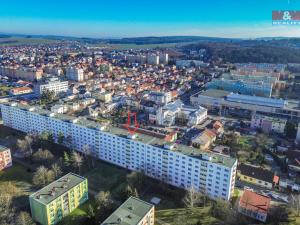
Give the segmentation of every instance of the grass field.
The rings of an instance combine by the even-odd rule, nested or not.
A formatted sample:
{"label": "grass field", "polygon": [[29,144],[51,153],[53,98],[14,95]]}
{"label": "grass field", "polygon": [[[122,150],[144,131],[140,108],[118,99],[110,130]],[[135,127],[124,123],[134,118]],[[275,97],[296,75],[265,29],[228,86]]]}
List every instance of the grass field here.
{"label": "grass field", "polygon": [[219,221],[215,218],[210,216],[209,211],[210,207],[200,207],[198,208],[190,209],[186,208],[172,209],[163,210],[159,210],[155,212],[156,218],[156,225],[162,224],[160,223],[163,222],[173,225],[179,225],[183,224],[187,225],[192,224],[196,224],[200,220],[202,225],[212,225],[217,223]]}
{"label": "grass field", "polygon": [[0,171],[0,185],[5,185],[9,183],[11,183],[15,185],[20,191],[13,199],[13,206],[18,210],[29,210],[29,201],[28,197],[33,191],[31,183],[32,181],[32,174],[33,173],[27,172],[26,168],[18,164],[14,163],[12,167]]}
{"label": "grass field", "polygon": [[127,173],[126,170],[108,164],[100,161],[97,161],[96,166],[94,169],[84,174],[84,176],[88,179],[90,188],[98,192],[101,191],[111,191],[111,192],[121,184],[125,182],[126,182],[126,177]]}
{"label": "grass field", "polygon": [[85,220],[87,215],[89,204],[91,204],[91,200],[88,200],[87,202],[77,208],[67,216],[63,218],[63,220],[57,224],[61,225],[72,225],[83,224],[83,223]]}
{"label": "grass field", "polygon": [[141,45],[133,44],[105,44],[107,43],[99,44],[91,44],[88,46],[93,47],[104,47],[109,48],[114,50],[118,50],[137,49],[144,49],[163,48],[173,48],[177,46],[182,46],[184,45],[194,43],[192,42],[183,42],[181,43],[171,43],[153,44],[145,44]]}
{"label": "grass field", "polygon": [[12,167],[0,171],[0,181],[5,181],[18,182],[22,182],[31,183],[32,179],[32,174],[31,172],[27,172],[26,168],[18,164],[14,163]]}
{"label": "grass field", "polygon": [[30,45],[47,44],[51,44],[60,42],[58,40],[54,40],[41,38],[31,38],[15,37],[11,37],[9,38],[0,38],[0,46],[7,46],[24,45]]}

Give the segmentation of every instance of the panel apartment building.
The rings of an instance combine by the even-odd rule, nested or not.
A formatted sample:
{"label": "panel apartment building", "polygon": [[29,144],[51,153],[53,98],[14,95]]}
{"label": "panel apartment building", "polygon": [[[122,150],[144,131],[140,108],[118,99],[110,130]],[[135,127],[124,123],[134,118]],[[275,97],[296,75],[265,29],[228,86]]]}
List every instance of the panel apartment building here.
{"label": "panel apartment building", "polygon": [[154,205],[150,204],[139,199],[134,197],[130,197],[130,198],[126,200],[123,204],[108,217],[101,225],[112,225],[110,224],[126,225],[130,224],[131,225],[154,225]]}
{"label": "panel apartment building", "polygon": [[56,114],[49,111],[40,109],[37,107],[27,106],[16,103],[3,103],[1,108],[4,125],[25,132],[37,132],[50,131],[56,138],[61,131],[67,139],[72,141],[67,145],[78,151],[82,151],[83,147],[88,145],[98,158],[105,161],[133,171],[139,171],[150,177],[161,180],[174,186],[187,189],[193,187],[199,191],[205,192],[212,198],[222,198],[229,201],[234,188],[236,174],[237,160],[224,155],[205,152],[198,149],[183,145],[171,143],[165,140],[147,134],[129,135],[127,130],[121,128],[110,126],[105,126],[83,118],[77,118],[61,114]]}
{"label": "panel apartment building", "polygon": [[43,225],[52,225],[58,223],[62,218],[70,213],[80,205],[88,200],[88,188],[87,179],[78,175],[71,173],[69,173],[55,181],[38,191],[32,194],[29,198],[32,217],[35,221]]}

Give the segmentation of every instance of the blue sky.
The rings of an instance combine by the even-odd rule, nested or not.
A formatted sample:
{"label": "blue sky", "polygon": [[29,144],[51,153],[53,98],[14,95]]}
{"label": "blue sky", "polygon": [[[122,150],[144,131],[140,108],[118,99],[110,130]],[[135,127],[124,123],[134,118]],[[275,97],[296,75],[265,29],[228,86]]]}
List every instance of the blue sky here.
{"label": "blue sky", "polygon": [[25,0],[3,1],[0,6],[0,32],[32,34],[42,34],[65,35],[92,37],[122,37],[145,36],[186,35],[218,36],[223,37],[251,37],[274,36],[293,36],[300,37],[300,26],[280,27],[276,26],[272,26],[271,15],[273,10],[300,10],[300,0],[186,0],[182,1],[174,0],[75,0],[55,0],[49,1]]}

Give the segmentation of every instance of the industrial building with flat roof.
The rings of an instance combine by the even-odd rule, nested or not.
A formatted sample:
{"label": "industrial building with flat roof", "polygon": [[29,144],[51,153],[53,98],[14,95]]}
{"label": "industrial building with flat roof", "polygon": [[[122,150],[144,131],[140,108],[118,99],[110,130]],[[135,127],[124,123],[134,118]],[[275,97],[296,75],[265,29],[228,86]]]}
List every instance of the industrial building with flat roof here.
{"label": "industrial building with flat roof", "polygon": [[217,109],[222,115],[225,111],[234,110],[232,111],[242,110],[247,111],[253,113],[258,112],[276,116],[281,116],[292,120],[296,122],[300,122],[300,103],[296,101],[289,101],[281,99],[270,98],[254,96],[247,95],[237,94],[222,90],[215,90],[211,89],[194,95],[190,98],[192,105],[196,106],[200,105],[205,107],[209,110],[213,109]]}

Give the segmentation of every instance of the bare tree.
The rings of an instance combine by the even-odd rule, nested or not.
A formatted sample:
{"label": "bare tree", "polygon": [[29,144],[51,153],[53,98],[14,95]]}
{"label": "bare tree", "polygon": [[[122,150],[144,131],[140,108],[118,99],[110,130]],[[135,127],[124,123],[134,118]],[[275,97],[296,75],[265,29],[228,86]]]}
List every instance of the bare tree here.
{"label": "bare tree", "polygon": [[57,163],[54,163],[51,167],[52,170],[54,174],[55,179],[59,178],[60,177],[62,173],[61,168]]}
{"label": "bare tree", "polygon": [[52,159],[53,161],[54,156],[49,150],[45,149],[44,150],[40,148],[41,149],[37,149],[39,150],[33,154],[33,159],[36,161],[41,161],[51,163]]}
{"label": "bare tree", "polygon": [[89,145],[84,145],[82,149],[82,151],[84,155],[85,159],[88,163],[89,169],[91,164],[93,169],[95,166],[95,156]]}
{"label": "bare tree", "polygon": [[111,195],[109,191],[103,191],[99,192],[95,197],[95,200],[97,207],[98,210],[103,208],[107,208],[111,206],[112,202],[113,202],[112,199]]}
{"label": "bare tree", "polygon": [[71,159],[72,165],[73,167],[78,169],[78,173],[80,174],[81,168],[82,165],[84,160],[82,156],[78,153],[74,151],[73,151],[71,155]]}
{"label": "bare tree", "polygon": [[52,182],[54,179],[55,178],[54,173],[52,170],[49,170],[43,166],[40,166],[34,174],[33,179],[33,183],[37,186],[44,186]]}
{"label": "bare tree", "polygon": [[33,137],[32,139],[31,135],[26,135],[24,140],[25,140],[28,150],[31,156],[33,153],[32,145],[33,141]]}
{"label": "bare tree", "polygon": [[183,200],[183,204],[184,203],[186,207],[191,208],[193,208],[200,203],[201,197],[201,193],[197,192],[193,186],[191,186],[187,191]]}
{"label": "bare tree", "polygon": [[15,224],[15,217],[16,213],[14,208],[12,204],[13,198],[17,196],[20,196],[21,192],[21,191],[14,183],[8,182],[0,182],[0,223],[1,225],[11,224]]}

